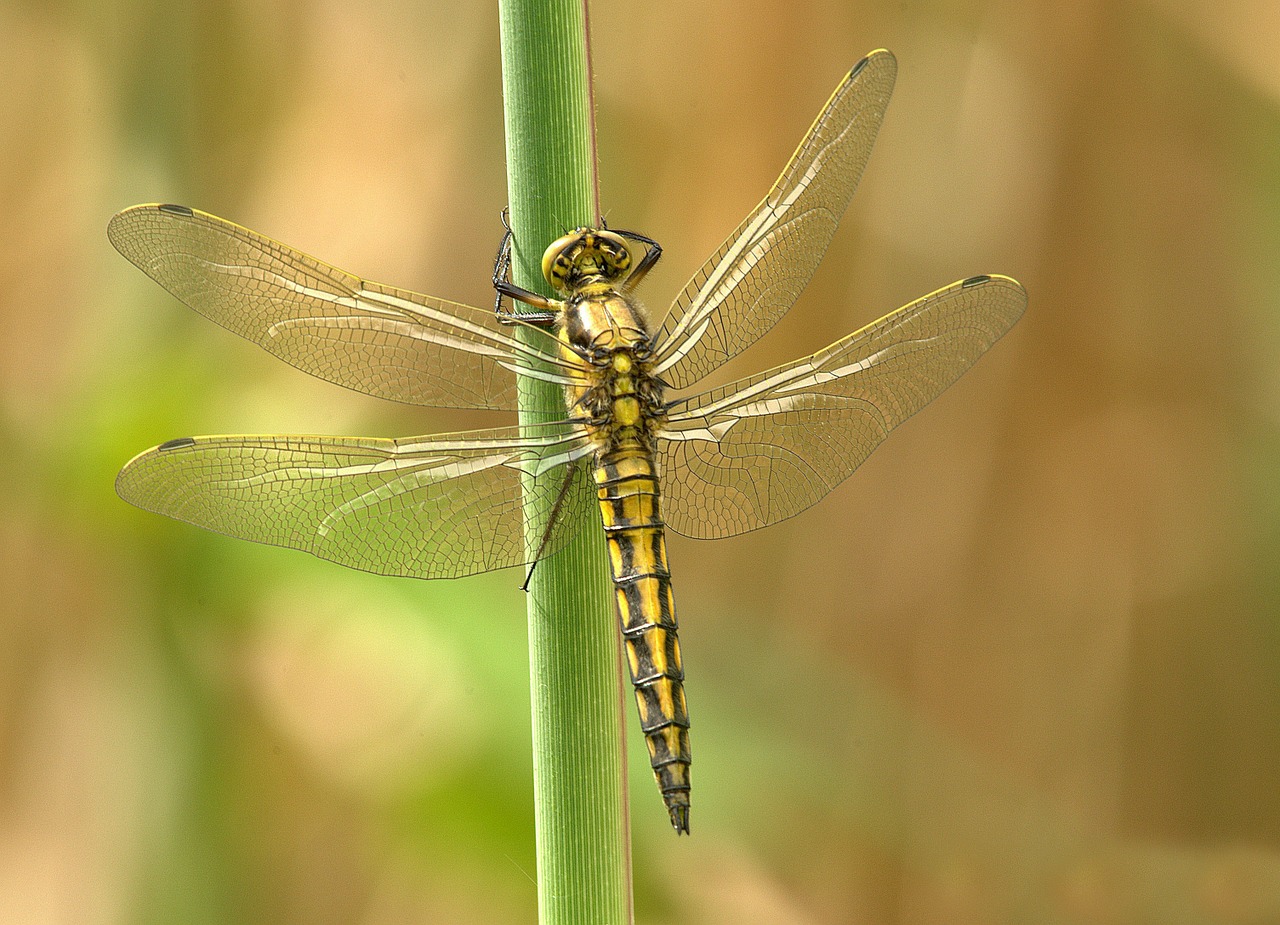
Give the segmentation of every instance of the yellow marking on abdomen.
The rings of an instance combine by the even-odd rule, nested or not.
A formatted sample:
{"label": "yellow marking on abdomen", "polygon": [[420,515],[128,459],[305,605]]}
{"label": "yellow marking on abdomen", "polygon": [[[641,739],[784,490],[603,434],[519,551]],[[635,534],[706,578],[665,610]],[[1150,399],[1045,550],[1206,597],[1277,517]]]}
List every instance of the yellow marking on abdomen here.
{"label": "yellow marking on abdomen", "polygon": [[639,713],[653,772],[677,832],[688,832],[691,751],[689,741],[689,721],[683,683],[684,676],[677,635],[678,630],[669,575],[657,477],[652,459],[637,443],[625,440],[623,445],[601,455],[595,473],[599,503],[606,532],[619,619]]}

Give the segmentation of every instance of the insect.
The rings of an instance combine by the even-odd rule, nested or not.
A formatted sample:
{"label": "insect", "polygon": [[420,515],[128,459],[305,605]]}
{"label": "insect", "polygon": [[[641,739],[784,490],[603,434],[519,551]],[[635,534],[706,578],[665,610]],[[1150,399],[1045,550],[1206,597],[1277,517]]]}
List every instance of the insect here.
{"label": "insect", "polygon": [[[674,398],[759,339],[789,309],[815,270],[863,172],[896,79],[896,59],[883,49],[861,60],[837,87],[769,193],[679,293],[661,326],[653,328],[632,291],[662,254],[659,245],[640,234],[580,227],[551,244],[543,259],[544,274],[559,298],[545,298],[509,283],[510,233],[503,241],[493,279],[497,291],[539,310],[522,316],[483,310],[366,281],[220,218],[178,205],[141,205],[113,216],[107,235],[122,254],[187,305],[306,372],[354,390],[401,402],[453,408],[515,409],[517,373],[555,382],[565,390],[568,419],[555,425],[500,428],[396,439],[268,435],[187,437],[168,441],[135,457],[118,474],[117,492],[134,505],[232,536],[299,549],[350,567],[382,574],[428,578],[457,577],[536,561],[561,549],[584,510],[597,503],[606,535],[621,630],[653,771],[676,832],[689,830],[689,723],[664,530],[702,539],[732,536],[776,523],[809,508],[853,472],[892,430],[949,386],[1018,320],[1026,304],[1025,290],[1008,276],[975,276],[938,290],[805,358],[709,391]],[[549,503],[554,516],[537,544],[525,540],[521,499],[531,495]],[[513,322],[537,332],[524,340],[511,335]]]}

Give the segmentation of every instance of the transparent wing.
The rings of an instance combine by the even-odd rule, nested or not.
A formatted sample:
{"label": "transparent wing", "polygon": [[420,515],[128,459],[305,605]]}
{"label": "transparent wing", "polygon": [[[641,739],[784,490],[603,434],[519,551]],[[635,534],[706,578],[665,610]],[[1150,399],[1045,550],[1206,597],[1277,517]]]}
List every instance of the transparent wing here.
{"label": "transparent wing", "polygon": [[689,387],[760,338],[788,311],[815,271],[858,184],[885,113],[896,75],[896,61],[890,51],[878,50],[860,61],[839,85],[767,196],[694,276],[673,304],[657,337],[656,372],[675,389]]}
{"label": "transparent wing", "polygon": [[[547,362],[557,365],[554,339],[546,334],[546,354],[522,344],[496,321],[494,313],[366,281],[233,223],[185,206],[148,204],[132,207],[112,217],[107,237],[121,254],[191,308],[310,374],[357,391],[392,400],[439,407],[508,409],[516,407],[515,372]],[[560,382],[575,375],[572,368],[561,366],[557,374],[533,373]]]}
{"label": "transparent wing", "polygon": [[[547,427],[543,436],[523,436],[515,427],[398,440],[299,436],[217,436],[176,439],[138,455],[120,471],[115,487],[122,498],[137,506],[234,537],[302,550],[352,568],[383,574],[427,578],[458,577],[526,562],[522,508],[522,480],[532,475],[532,494],[551,506],[564,490],[561,510],[543,554],[550,555],[566,543],[592,500],[588,465],[575,462],[591,450],[583,433]],[[566,486],[566,464],[574,463],[571,482]]]}
{"label": "transparent wing", "polygon": [[675,532],[695,538],[727,537],[769,525],[806,510],[852,473],[893,429],[947,388],[1016,322],[1026,306],[1026,293],[1016,281],[1004,276],[980,276],[952,284],[900,309],[807,358],[674,404],[657,451],[664,478],[664,520]]}

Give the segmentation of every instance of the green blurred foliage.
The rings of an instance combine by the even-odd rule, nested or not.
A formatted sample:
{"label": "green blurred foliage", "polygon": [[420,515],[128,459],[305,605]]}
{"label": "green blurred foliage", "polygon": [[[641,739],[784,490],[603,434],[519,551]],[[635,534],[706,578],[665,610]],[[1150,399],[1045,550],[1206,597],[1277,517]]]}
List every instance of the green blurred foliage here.
{"label": "green blurred foliage", "polygon": [[[696,755],[693,838],[672,837],[630,722],[637,920],[656,923],[1269,922],[1280,920],[1280,490],[1280,260],[1280,20],[1267,2],[867,4],[813,1],[764,8],[717,3],[656,10],[593,5],[603,199],[610,222],[658,237],[668,254],[643,287],[656,312],[764,192],[843,70],[877,45],[894,49],[902,71],[877,152],[825,264],[794,313],[726,377],[802,355],[950,280],[986,271],[1016,275],[1032,294],[1027,317],[993,353],[814,511],[762,533],[717,544],[672,541]],[[182,433],[278,431],[395,435],[498,423],[492,417],[396,408],[306,378],[187,311],[111,252],[102,230],[111,212],[139,201],[186,201],[378,280],[483,305],[504,195],[496,11],[482,5],[209,2],[0,5],[0,268],[5,336],[0,352],[0,471],[10,485],[0,536],[0,922],[531,922],[535,915],[524,603],[515,573],[427,584],[351,573],[293,552],[245,545],[129,509],[110,490],[115,470],[136,451]]]}

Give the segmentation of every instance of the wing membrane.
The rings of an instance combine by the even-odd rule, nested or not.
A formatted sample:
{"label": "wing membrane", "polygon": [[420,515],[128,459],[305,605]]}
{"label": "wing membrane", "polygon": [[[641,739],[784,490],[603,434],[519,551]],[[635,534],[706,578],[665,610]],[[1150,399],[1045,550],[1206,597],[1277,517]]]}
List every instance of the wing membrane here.
{"label": "wing membrane", "polygon": [[[235,537],[302,550],[349,567],[382,574],[426,578],[458,577],[526,562],[521,493],[523,480],[533,495],[554,502],[565,485],[565,465],[591,451],[581,431],[544,428],[542,436],[522,436],[515,427],[398,440],[296,436],[213,436],[174,440],[140,454],[122,469],[115,484],[121,497],[139,507]],[[577,464],[544,556],[558,550],[583,521],[577,515],[592,502],[587,465]]]}
{"label": "wing membrane", "polygon": [[825,496],[860,465],[891,431],[948,387],[1014,324],[1024,310],[1027,295],[1016,281],[1003,276],[980,276],[952,284],[900,309],[807,358],[674,404],[658,450],[664,477],[664,520],[677,533],[696,538],[726,537],[763,527],[799,513]]}
{"label": "wing membrane", "polygon": [[861,60],[837,88],[768,195],[689,282],[674,303],[657,337],[656,370],[673,388],[687,388],[759,339],[788,311],[816,269],[859,182],[886,110],[896,75],[896,61],[890,52],[881,49]]}
{"label": "wing membrane", "polygon": [[[440,407],[511,409],[516,404],[515,371],[554,362],[554,338],[547,337],[547,354],[524,345],[504,331],[491,312],[369,282],[223,219],[181,206],[141,204],[116,214],[108,225],[108,237],[119,252],[175,296],[205,316],[312,375],[361,392],[396,401]],[[572,368],[564,367],[550,377],[561,382],[573,376]]]}

